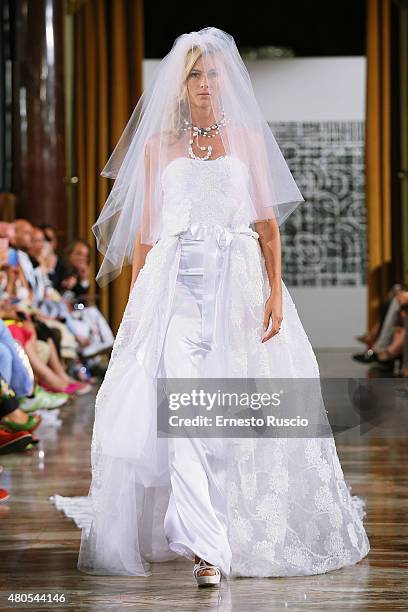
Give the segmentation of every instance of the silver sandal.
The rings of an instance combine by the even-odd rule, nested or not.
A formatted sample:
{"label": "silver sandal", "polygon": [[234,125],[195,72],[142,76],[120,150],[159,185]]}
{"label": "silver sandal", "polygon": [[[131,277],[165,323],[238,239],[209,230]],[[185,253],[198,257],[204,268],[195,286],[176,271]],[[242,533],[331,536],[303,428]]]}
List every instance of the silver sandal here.
{"label": "silver sandal", "polygon": [[[205,560],[200,559],[200,561],[194,564],[193,573],[199,586],[210,586],[215,585],[220,583],[221,575],[220,569],[218,566],[207,564]],[[199,570],[210,569],[215,570],[215,574],[211,575],[198,575]]]}

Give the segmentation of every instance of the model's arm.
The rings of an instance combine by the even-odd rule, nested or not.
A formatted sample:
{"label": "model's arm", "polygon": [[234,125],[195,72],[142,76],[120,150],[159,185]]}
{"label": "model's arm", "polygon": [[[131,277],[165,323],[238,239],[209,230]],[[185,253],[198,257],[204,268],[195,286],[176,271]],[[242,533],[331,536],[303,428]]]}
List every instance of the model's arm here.
{"label": "model's arm", "polygon": [[[144,168],[145,172],[144,195],[144,206],[141,224],[141,228],[148,228],[150,224],[151,194],[151,178],[152,144],[149,140],[144,147]],[[132,263],[132,275],[130,289],[131,291],[140,271],[144,265],[146,257],[152,246],[141,242],[142,229],[139,229],[136,235],[134,246],[134,253]]]}
{"label": "model's arm", "polygon": [[265,260],[265,264],[271,291],[270,295],[265,305],[264,316],[264,331],[268,328],[270,320],[272,318],[272,326],[270,330],[261,341],[265,342],[278,333],[283,319],[282,308],[281,260],[281,241],[279,227],[276,220],[272,219],[255,223],[255,229],[259,235],[259,243]]}
{"label": "model's arm", "polygon": [[131,291],[140,271],[144,265],[147,254],[153,246],[141,243],[141,234],[140,229],[136,236],[135,244],[134,249],[134,254],[132,264],[132,277],[131,281],[130,290]]}

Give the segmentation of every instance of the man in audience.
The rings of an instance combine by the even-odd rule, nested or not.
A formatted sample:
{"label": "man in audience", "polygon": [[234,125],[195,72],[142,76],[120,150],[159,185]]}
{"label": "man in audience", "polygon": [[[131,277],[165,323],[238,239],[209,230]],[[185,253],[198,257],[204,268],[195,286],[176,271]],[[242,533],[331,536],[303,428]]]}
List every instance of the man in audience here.
{"label": "man in audience", "polygon": [[41,303],[45,296],[46,284],[50,284],[45,277],[41,268],[36,268],[30,259],[29,252],[32,242],[33,227],[31,223],[24,219],[18,219],[14,222],[15,234],[15,248],[17,249],[18,261],[23,271],[24,275],[33,294],[32,297],[37,304]]}

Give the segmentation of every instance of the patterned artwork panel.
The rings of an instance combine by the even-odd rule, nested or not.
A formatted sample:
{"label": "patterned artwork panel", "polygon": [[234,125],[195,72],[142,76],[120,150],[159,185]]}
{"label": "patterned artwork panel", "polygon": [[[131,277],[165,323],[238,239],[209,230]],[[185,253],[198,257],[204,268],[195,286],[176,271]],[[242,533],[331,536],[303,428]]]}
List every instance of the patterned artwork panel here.
{"label": "patterned artwork panel", "polygon": [[364,191],[364,122],[352,121],[335,122],[270,122],[271,128],[306,202],[295,210],[281,228],[282,240],[282,272],[285,283],[290,286],[360,286],[366,284],[367,255],[366,250],[366,215]]}

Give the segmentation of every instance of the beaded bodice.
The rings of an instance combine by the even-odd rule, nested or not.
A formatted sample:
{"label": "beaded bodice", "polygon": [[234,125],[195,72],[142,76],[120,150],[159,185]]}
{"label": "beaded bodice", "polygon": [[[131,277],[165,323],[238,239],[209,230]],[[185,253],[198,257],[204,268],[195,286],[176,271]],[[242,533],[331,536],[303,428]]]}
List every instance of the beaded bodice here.
{"label": "beaded bodice", "polygon": [[187,229],[191,223],[198,223],[206,225],[220,225],[224,227],[231,227],[249,223],[250,213],[248,189],[248,168],[240,159],[230,156],[224,156],[212,160],[204,161],[183,157],[178,157],[168,164],[162,174],[163,202],[163,218],[162,231],[166,234]]}

